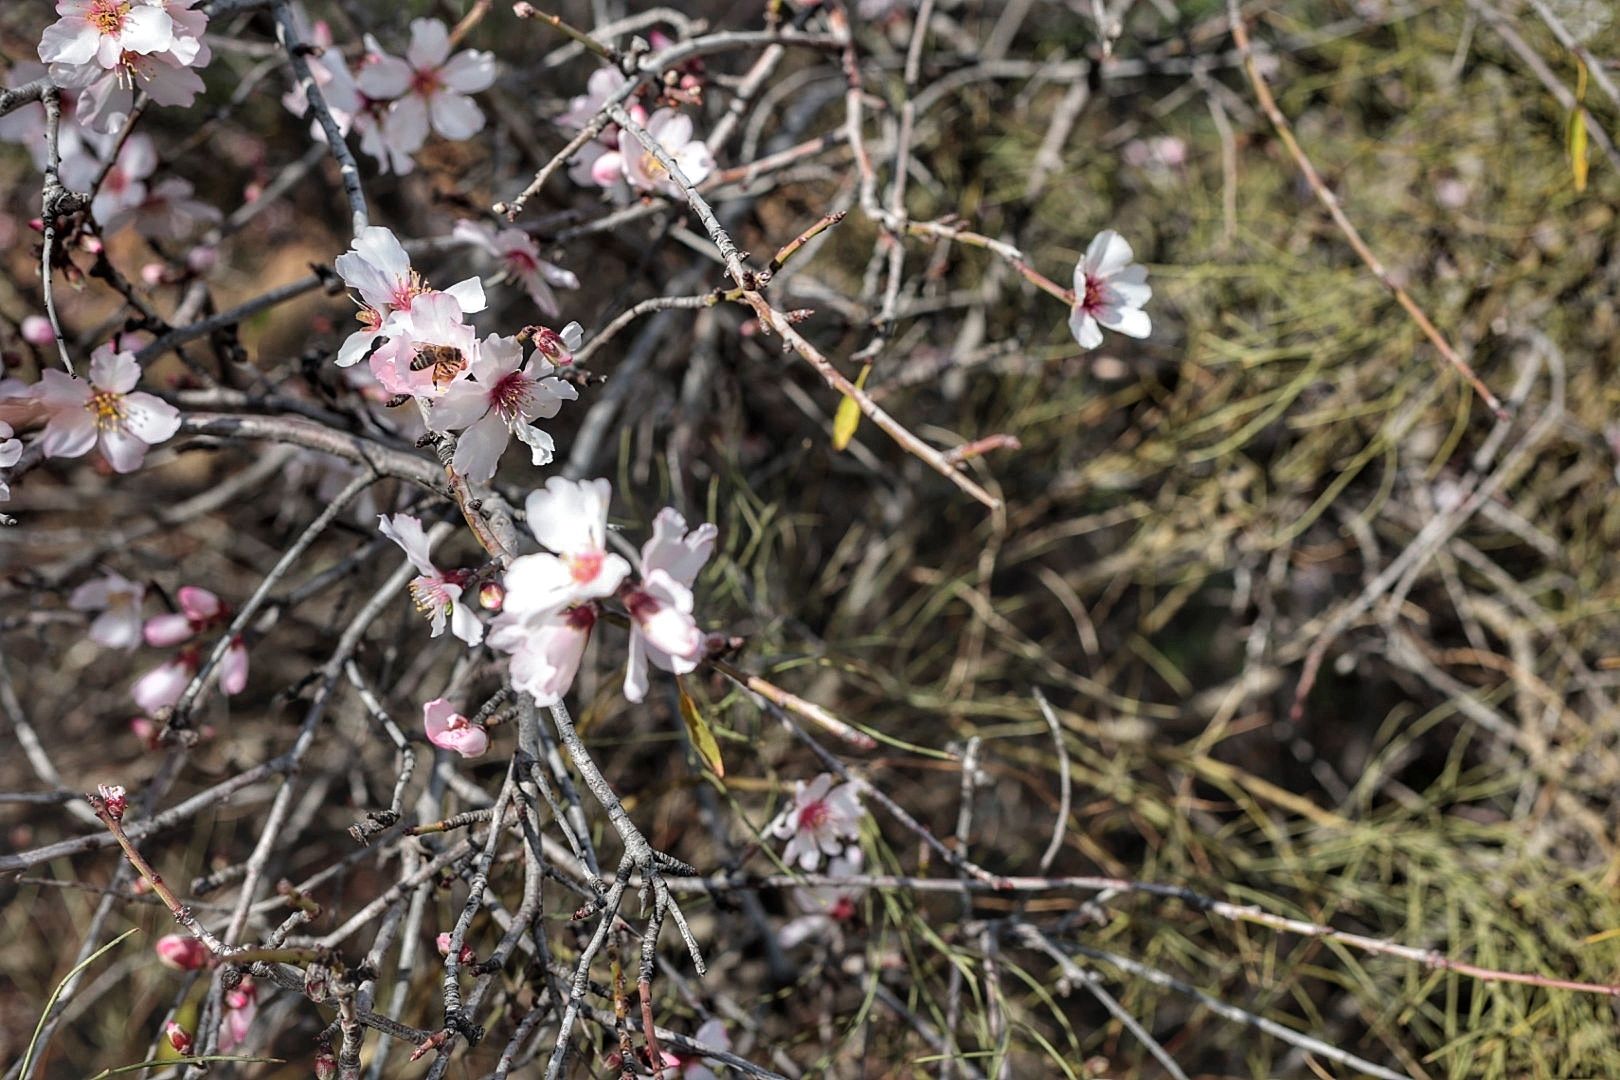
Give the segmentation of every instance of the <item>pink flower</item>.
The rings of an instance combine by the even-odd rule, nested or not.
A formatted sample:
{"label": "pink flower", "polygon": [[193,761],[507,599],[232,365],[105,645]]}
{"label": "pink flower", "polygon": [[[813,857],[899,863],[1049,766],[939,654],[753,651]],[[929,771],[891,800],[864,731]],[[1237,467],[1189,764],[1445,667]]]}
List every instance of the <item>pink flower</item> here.
{"label": "pink flower", "polygon": [[196,970],[206,965],[210,957],[209,951],[203,943],[189,934],[171,934],[161,937],[155,944],[155,949],[158,959],[164,966],[177,970]]}
{"label": "pink flower", "polygon": [[[22,442],[13,436],[15,432],[10,423],[0,420],[0,468],[9,468],[17,464],[22,454]],[[0,480],[0,501],[10,500],[9,485]]]}
{"label": "pink flower", "polygon": [[97,445],[113,470],[124,474],[140,468],[148,446],[165,441],[177,432],[180,422],[179,412],[171,405],[145,392],[132,392],[139,379],[141,369],[130,352],[115,352],[112,343],[102,345],[92,354],[88,381],[74,378],[54,368],[45,370],[36,391],[49,419],[39,444],[46,457],[78,457]]}
{"label": "pink flower", "polygon": [[424,704],[424,725],[428,740],[439,748],[453,750],[465,758],[477,757],[486,752],[489,742],[487,732],[483,727],[472,725],[466,717],[456,712],[446,699],[438,698]]}
{"label": "pink flower", "polygon": [[131,696],[144,713],[153,714],[172,705],[178,700],[198,667],[198,657],[194,650],[186,649],[172,659],[142,675],[131,687]]}
{"label": "pink flower", "polygon": [[522,344],[515,338],[492,335],[484,340],[470,364],[472,379],[455,382],[434,402],[428,416],[428,425],[437,432],[465,429],[458,440],[451,467],[475,483],[491,480],[509,440],[513,434],[530,447],[532,464],[540,466],[552,461],[555,446],[549,434],[532,425],[532,420],[555,417],[563,401],[577,400],[576,388],[552,376],[553,366],[536,351],[525,365]]}
{"label": "pink flower", "polygon": [[532,326],[528,328],[532,333],[536,348],[554,364],[564,367],[574,362],[573,352],[578,350],[583,340],[583,331],[578,321],[567,323],[560,332],[541,325]]}
{"label": "pink flower", "polygon": [[482,642],[484,629],[476,614],[461,599],[465,575],[459,573],[443,574],[434,565],[429,555],[431,545],[418,518],[405,514],[379,516],[379,530],[401,547],[420,575],[411,581],[409,588],[416,608],[431,620],[433,638],[442,635],[447,624],[454,635],[471,646]]}
{"label": "pink flower", "polygon": [[511,654],[509,677],[515,689],[531,694],[538,706],[544,707],[559,703],[569,690],[576,676],[597,617],[596,605],[587,603],[559,610],[524,616],[504,613],[493,621],[488,643],[495,650]]}
{"label": "pink flower", "polygon": [[246,686],[249,669],[248,653],[244,641],[239,635],[232,639],[220,663],[219,687],[226,696],[233,696],[241,692]]}
{"label": "pink flower", "polygon": [[131,581],[114,572],[109,572],[102,577],[79,585],[69,597],[68,606],[74,610],[101,612],[89,626],[88,637],[103,647],[131,650],[142,640],[141,606],[144,598],[145,586]]}
{"label": "pink flower", "polygon": [[521,229],[509,228],[498,231],[486,224],[462,219],[453,229],[452,236],[482,250],[499,262],[503,279],[516,282],[527,291],[538,308],[548,316],[556,316],[559,310],[552,286],[569,289],[579,289],[577,276],[542,259],[536,242]]}
{"label": "pink flower", "polygon": [[642,547],[641,584],[624,593],[624,602],[632,620],[624,693],[631,702],[641,702],[648,688],[647,663],[674,674],[685,674],[695,669],[702,654],[704,636],[691,614],[693,606],[692,584],[712,554],[718,530],[708,522],[687,533],[685,519],[674,508],[665,508],[655,519],[653,537]]}
{"label": "pink flower", "polygon": [[231,1053],[245,1042],[257,1010],[256,1001],[257,996],[256,987],[251,977],[244,977],[240,984],[225,994],[226,1009],[221,1018],[218,1045],[221,1053]]}
{"label": "pink flower", "polygon": [[[693,138],[693,123],[690,117],[670,109],[659,109],[650,117],[645,126],[647,132],[677,166],[680,172],[693,187],[701,184],[715,168],[712,155],[704,142]],[[680,191],[656,156],[639,142],[621,134],[620,146],[624,176],[638,190],[679,196]]]}
{"label": "pink flower", "polygon": [[411,22],[411,41],[404,61],[388,54],[367,37],[368,52],[375,54],[357,80],[361,92],[376,100],[396,99],[389,110],[404,135],[425,134],[429,125],[443,138],[463,140],[483,129],[485,116],[469,95],[488,89],[495,80],[495,65],[492,53],[466,49],[451,57],[448,31],[442,20],[416,19]]}
{"label": "pink flower", "polygon": [[165,647],[180,644],[223,620],[229,611],[217,595],[206,589],[195,586],[181,586],[177,592],[177,598],[181,611],[152,617],[145,622],[143,636],[147,644],[154,647]]}
{"label": "pink flower", "polygon": [[[664,1055],[666,1067],[673,1069],[682,1080],[718,1080],[716,1074],[704,1063],[706,1059],[700,1054],[685,1055],[665,1051]],[[693,1037],[693,1041],[702,1046],[730,1052],[732,1043],[722,1021],[715,1017],[701,1025]]]}
{"label": "pink flower", "polygon": [[[450,946],[453,935],[449,932],[440,932],[435,939],[435,944],[440,957],[448,957],[450,953]],[[458,955],[458,963],[462,965],[468,965],[474,962],[475,955],[472,949],[464,943],[461,948]]]}
{"label": "pink flower", "polygon": [[165,1023],[164,1034],[170,1046],[177,1052],[183,1055],[188,1053],[191,1049],[193,1044],[193,1037],[184,1027],[174,1020],[170,1020]]}
{"label": "pink flower", "polygon": [[772,835],[790,840],[783,853],[783,860],[791,864],[796,862],[803,870],[814,871],[823,855],[836,856],[844,852],[844,840],[858,839],[858,824],[862,814],[857,787],[852,781],[832,788],[832,774],[822,773],[807,785],[801,781],[796,784],[794,799],[773,821],[767,831]]}
{"label": "pink flower", "polygon": [[592,122],[611,99],[623,88],[626,78],[617,68],[603,67],[596,70],[588,77],[586,94],[573,97],[567,110],[556,118],[556,123],[560,126],[574,130],[582,130]]}
{"label": "pink flower", "polygon": [[118,67],[125,53],[146,54],[166,51],[175,45],[174,24],[162,6],[128,0],[58,0],[56,7],[60,19],[45,29],[38,48],[39,57],[45,62],[75,65],[92,64],[109,71]]}
{"label": "pink flower", "polygon": [[[124,142],[92,204],[92,212],[108,234],[116,230],[115,222],[121,225],[128,211],[140,205],[147,197],[146,179],[156,170],[158,162],[156,149],[150,137],[138,132]],[[80,146],[78,152],[64,158],[60,172],[63,183],[72,190],[87,191],[103,167],[104,156],[116,143],[115,139],[89,137]],[[98,143],[101,147],[97,153],[90,150]]]}
{"label": "pink flower", "polygon": [[[292,17],[302,39],[320,52],[310,52],[307,62],[311,76],[341,133],[348,134],[355,115],[361,108],[361,96],[340,50],[336,48],[330,26],[325,20],[318,20],[311,26],[307,26],[301,9],[293,7]],[[302,82],[296,81],[281,99],[284,107],[297,116],[304,117],[309,109],[309,101]],[[319,141],[325,142],[325,130],[318,121],[311,120],[311,136]]]}
{"label": "pink flower", "polygon": [[1130,245],[1114,230],[1105,230],[1094,238],[1073,272],[1076,301],[1069,322],[1071,331],[1082,348],[1093,349],[1103,341],[1101,326],[1135,338],[1145,338],[1152,332],[1149,316],[1140,308],[1151,298],[1152,290],[1146,283],[1147,269],[1133,262],[1134,256]]}
{"label": "pink flower", "polygon": [[518,557],[511,563],[506,576],[505,613],[518,618],[539,617],[572,605],[613,594],[631,570],[623,557],[606,551],[606,522],[612,487],[607,480],[573,481],[553,476],[542,490],[531,492],[526,501],[527,524],[539,542],[549,552]]}

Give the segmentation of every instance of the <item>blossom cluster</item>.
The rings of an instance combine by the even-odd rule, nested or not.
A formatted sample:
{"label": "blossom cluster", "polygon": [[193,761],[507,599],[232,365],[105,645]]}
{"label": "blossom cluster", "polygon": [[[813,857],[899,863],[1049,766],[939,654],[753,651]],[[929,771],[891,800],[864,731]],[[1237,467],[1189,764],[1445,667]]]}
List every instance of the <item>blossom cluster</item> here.
{"label": "blossom cluster", "polygon": [[106,133],[116,131],[131,112],[136,92],[144,93],[159,106],[189,106],[204,86],[195,69],[208,65],[212,53],[204,37],[208,22],[206,14],[196,8],[201,0],[57,0],[58,20],[44,30],[38,49],[39,58],[49,66],[50,77],[59,87],[78,91],[78,117],[89,130]]}
{"label": "blossom cluster", "polygon": [[[678,196],[682,193],[656,155],[628,133],[610,123],[574,156],[568,175],[579,185],[597,187],[622,200],[632,192]],[[632,119],[648,133],[692,185],[701,184],[716,168],[708,144],[694,137],[695,125],[689,116],[667,106],[650,112],[637,101],[625,107]],[[562,127],[582,131],[591,126],[607,104],[620,96],[627,80],[616,68],[601,68],[588,79],[586,94],[572,98],[569,108],[556,119]]]}

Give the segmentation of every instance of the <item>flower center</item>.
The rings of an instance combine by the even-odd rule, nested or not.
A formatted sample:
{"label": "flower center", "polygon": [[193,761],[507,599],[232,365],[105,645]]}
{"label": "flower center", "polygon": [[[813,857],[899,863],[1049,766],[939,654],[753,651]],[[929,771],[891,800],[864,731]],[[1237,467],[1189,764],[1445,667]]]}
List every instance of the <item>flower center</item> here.
{"label": "flower center", "polygon": [[572,555],[568,561],[571,577],[578,584],[585,584],[594,580],[600,572],[605,556],[603,551],[589,551]]}
{"label": "flower center", "polygon": [[625,594],[623,599],[628,613],[635,621],[644,624],[650,621],[661,609],[660,601],[644,590],[636,589]]}
{"label": "flower center", "polygon": [[1101,279],[1088,273],[1085,277],[1085,289],[1079,305],[1083,311],[1094,312],[1102,306],[1102,294],[1103,284]]}
{"label": "flower center", "polygon": [[510,272],[521,274],[533,272],[538,269],[538,263],[535,257],[528,252],[520,249],[514,249],[505,253],[505,261]]}
{"label": "flower center", "polygon": [[430,617],[437,611],[450,612],[452,607],[452,598],[445,587],[444,580],[419,575],[410,582],[409,589],[416,610],[425,616]]}
{"label": "flower center", "polygon": [[411,270],[405,278],[396,281],[390,300],[391,307],[401,310],[409,310],[415,297],[429,291],[427,284],[417,271]]}
{"label": "flower center", "polygon": [[122,32],[125,17],[133,6],[129,0],[93,0],[85,17],[87,22],[94,26],[99,34],[111,36]]}
{"label": "flower center", "polygon": [[668,172],[651,150],[645,150],[642,155],[640,163],[644,173],[651,177],[656,178]]}
{"label": "flower center", "polygon": [[494,384],[489,393],[490,400],[499,413],[509,421],[520,418],[525,407],[532,402],[534,395],[534,381],[518,370],[507,374]]}
{"label": "flower center", "polygon": [[383,314],[375,309],[368,306],[361,306],[355,317],[360,322],[367,332],[375,333],[380,329],[384,320]]}
{"label": "flower center", "polygon": [[826,826],[830,817],[830,809],[824,800],[817,800],[805,806],[799,811],[798,824],[800,829],[813,832],[818,831]]}
{"label": "flower center", "polygon": [[838,921],[844,921],[853,917],[855,913],[855,904],[852,898],[846,896],[838,898],[830,908],[828,913],[831,918]]}
{"label": "flower center", "polygon": [[416,70],[413,74],[411,82],[410,93],[424,97],[430,97],[443,89],[444,85],[438,71],[434,69]]}
{"label": "flower center", "polygon": [[118,392],[102,390],[94,393],[84,406],[91,412],[98,432],[120,428],[127,414],[123,402],[124,395]]}
{"label": "flower center", "polygon": [[569,627],[579,633],[589,633],[594,626],[597,616],[596,607],[588,603],[575,606],[566,611],[564,618]]}

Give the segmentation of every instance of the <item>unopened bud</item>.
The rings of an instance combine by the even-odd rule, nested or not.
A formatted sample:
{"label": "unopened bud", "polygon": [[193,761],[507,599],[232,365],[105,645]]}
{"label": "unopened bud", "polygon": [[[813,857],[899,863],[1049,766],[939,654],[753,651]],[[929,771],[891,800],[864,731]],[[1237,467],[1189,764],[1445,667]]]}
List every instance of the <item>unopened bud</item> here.
{"label": "unopened bud", "polygon": [[159,961],[167,967],[177,970],[196,970],[207,964],[209,952],[202,942],[187,934],[170,934],[159,938],[154,947]]}
{"label": "unopened bud", "polygon": [[309,1001],[320,1002],[326,1000],[329,995],[329,969],[325,966],[316,962],[306,969],[304,984],[304,992]]}
{"label": "unopened bud", "polygon": [[521,19],[527,19],[535,17],[536,13],[536,9],[529,3],[524,0],[521,0],[513,5],[513,12],[515,16]]}
{"label": "unopened bud", "polygon": [[504,604],[505,592],[504,586],[497,582],[489,582],[480,587],[478,596],[481,607],[491,612],[497,613],[501,611]]}
{"label": "unopened bud", "polygon": [[127,808],[127,797],[125,789],[119,785],[98,785],[98,793],[106,808],[108,814],[114,822],[121,821]]}
{"label": "unopened bud", "polygon": [[337,1062],[329,1047],[322,1047],[317,1053],[314,1059],[314,1074],[317,1080],[332,1080],[337,1074]]}
{"label": "unopened bud", "polygon": [[[440,933],[436,938],[436,946],[441,956],[448,957],[450,952],[451,933]],[[474,963],[475,955],[471,948],[464,944],[458,955],[458,964],[465,966]]]}
{"label": "unopened bud", "polygon": [[36,346],[49,346],[54,339],[54,334],[51,324],[46,317],[38,315],[29,315],[22,320],[21,327],[22,337],[29,343]]}
{"label": "unopened bud", "polygon": [[184,1054],[188,1053],[192,1046],[192,1036],[187,1030],[174,1020],[166,1021],[164,1032],[166,1038],[172,1048],[179,1053]]}

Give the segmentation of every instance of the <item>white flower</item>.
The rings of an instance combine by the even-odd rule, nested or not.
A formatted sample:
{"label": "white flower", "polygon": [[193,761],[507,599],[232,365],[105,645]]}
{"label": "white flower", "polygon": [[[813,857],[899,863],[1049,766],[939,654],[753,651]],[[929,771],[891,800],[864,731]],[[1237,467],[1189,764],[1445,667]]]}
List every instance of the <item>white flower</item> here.
{"label": "white flower", "polygon": [[556,118],[556,124],[574,130],[582,130],[594,120],[610,99],[617,95],[624,85],[626,78],[617,68],[603,67],[594,71],[588,78],[586,94],[572,98],[568,109]]}
{"label": "white flower", "polygon": [[674,508],[665,508],[655,517],[653,537],[643,546],[640,570],[641,584],[625,594],[624,602],[632,620],[625,685],[625,697],[634,703],[643,700],[648,687],[647,663],[674,674],[685,674],[695,669],[702,654],[704,636],[691,614],[693,603],[691,585],[714,551],[717,529],[708,522],[687,533],[685,520]]}
{"label": "white flower", "polygon": [[223,217],[217,208],[194,198],[194,187],[189,181],[178,177],[166,177],[147,190],[145,197],[139,204],[115,214],[103,221],[106,230],[111,233],[126,224],[132,224],[141,235],[158,239],[179,240],[191,233],[199,225],[216,223]]}
{"label": "white flower", "polygon": [[[91,211],[107,233],[112,233],[126,221],[128,212],[146,201],[148,190],[145,180],[157,169],[158,155],[151,138],[143,133],[136,133],[125,141],[96,195]],[[104,159],[100,154],[81,153],[63,161],[61,175],[62,182],[72,190],[87,191],[102,168]],[[91,139],[103,145],[103,152],[111,149],[116,139]]]}
{"label": "white flower", "polygon": [[631,570],[626,559],[606,551],[606,522],[612,488],[607,480],[574,481],[552,476],[544,489],[531,492],[526,501],[527,524],[537,539],[549,552],[518,557],[509,567],[505,582],[507,593],[502,611],[517,618],[540,617],[572,605],[613,594]]}
{"label": "white flower", "polygon": [[60,19],[45,29],[38,48],[39,57],[46,62],[72,65],[93,64],[107,70],[117,69],[126,53],[145,54],[164,52],[175,44],[173,20],[162,6],[125,0],[58,0],[56,7]]}
{"label": "white flower", "polygon": [[45,370],[36,392],[48,418],[39,446],[46,457],[78,457],[97,445],[115,472],[128,473],[140,468],[148,446],[163,442],[176,434],[181,420],[176,408],[149,393],[132,392],[140,377],[140,368],[130,352],[115,352],[112,343],[104,344],[92,354],[88,380],[76,379],[54,368]]}
{"label": "white flower", "polygon": [[[791,949],[808,940],[835,937],[841,934],[841,925],[854,916],[857,902],[866,890],[864,886],[830,884],[812,887],[796,887],[791,894],[795,905],[804,913],[783,925],[778,934],[778,942],[783,949]],[[860,875],[863,870],[863,853],[858,847],[850,846],[840,855],[829,860],[825,873],[832,878],[846,878]]]}
{"label": "white flower", "polygon": [[522,345],[516,338],[491,335],[482,342],[470,364],[472,379],[455,382],[434,402],[428,417],[429,426],[436,431],[465,430],[458,440],[451,467],[468,479],[481,483],[491,479],[512,434],[531,447],[531,462],[538,467],[552,460],[555,446],[549,434],[531,425],[532,420],[555,417],[563,401],[578,399],[575,387],[551,376],[555,369],[537,350],[525,366]]}
{"label": "white flower", "polygon": [[[22,442],[14,437],[14,429],[10,423],[0,420],[0,468],[9,468],[17,464],[22,455]],[[0,481],[0,501],[7,501],[10,497],[9,485]]]}
{"label": "white flower", "polygon": [[521,229],[509,228],[498,231],[486,224],[468,220],[457,221],[452,236],[479,248],[497,260],[504,278],[516,282],[527,291],[538,308],[548,316],[556,316],[560,310],[552,286],[569,289],[580,288],[577,276],[542,259],[536,242]]}
{"label": "white flower", "polygon": [[[292,16],[301,39],[314,48],[306,59],[310,74],[340,132],[347,135],[355,117],[362,107],[362,97],[340,50],[335,47],[330,25],[325,20],[318,20],[311,26],[306,25],[302,11],[294,6]],[[297,116],[304,117],[309,111],[308,97],[302,81],[295,81],[281,99],[284,107]],[[318,141],[325,141],[325,130],[319,121],[311,119],[310,135]]]}
{"label": "white flower", "polygon": [[462,320],[463,310],[452,293],[435,291],[416,297],[409,312],[395,312],[385,322],[381,335],[389,340],[372,354],[369,363],[371,372],[388,393],[432,399],[465,378],[478,354],[478,343],[473,328]]}
{"label": "white flower", "polygon": [[419,575],[408,585],[416,608],[431,620],[433,638],[442,635],[448,623],[452,633],[469,645],[478,645],[483,639],[484,627],[473,610],[461,600],[465,575],[458,572],[443,574],[434,566],[429,554],[431,545],[418,518],[405,514],[379,515],[379,531],[402,548]]}
{"label": "white flower", "polygon": [[537,615],[519,616],[505,611],[493,621],[487,643],[494,649],[511,654],[509,677],[514,688],[532,695],[537,705],[543,707],[560,702],[574,681],[597,616],[595,604],[588,603]]}
{"label": "white flower", "polygon": [[858,825],[862,812],[857,787],[852,781],[832,788],[832,774],[822,773],[807,785],[802,781],[797,783],[793,803],[784,808],[767,830],[773,836],[790,839],[783,853],[783,860],[790,864],[797,863],[802,870],[812,871],[817,868],[823,855],[836,856],[844,851],[844,840],[858,839]]}
{"label": "white flower", "polygon": [[1105,230],[1094,238],[1074,271],[1074,292],[1076,300],[1069,322],[1071,331],[1082,348],[1093,349],[1103,341],[1100,326],[1136,338],[1146,338],[1151,331],[1151,321],[1141,307],[1151,298],[1152,290],[1146,283],[1147,269],[1134,263],[1131,246],[1114,230]]}
{"label": "white flower", "polygon": [[144,598],[145,586],[128,580],[115,572],[109,572],[102,577],[83,583],[69,596],[68,605],[72,610],[101,612],[89,626],[88,637],[103,647],[133,650],[142,640],[141,606]]}
{"label": "white flower", "polygon": [[368,36],[367,47],[376,59],[365,67],[357,80],[361,92],[376,100],[395,99],[389,110],[405,135],[425,134],[428,126],[446,139],[462,140],[482,130],[486,118],[469,95],[488,89],[495,79],[495,65],[492,53],[467,49],[451,57],[448,32],[444,23],[436,19],[416,19],[411,22],[411,39],[404,61],[385,52]]}
{"label": "white flower", "polygon": [[[646,121],[645,130],[675,163],[686,180],[693,186],[701,184],[713,170],[716,164],[704,141],[693,139],[693,123],[690,117],[670,109],[659,109]],[[620,135],[620,146],[624,176],[632,186],[640,190],[677,196],[681,193],[658,158],[637,140],[627,135]]]}
{"label": "white flower", "polygon": [[[462,315],[482,311],[487,304],[481,284],[476,278],[468,278],[437,295],[412,267],[404,247],[390,230],[379,226],[367,226],[358,232],[349,250],[335,259],[334,267],[347,284],[361,294],[361,309],[356,316],[364,328],[349,337],[340,348],[336,363],[346,368],[366,356],[376,342],[409,331],[411,324],[396,316],[410,314],[420,298],[432,295],[451,297],[455,310],[449,321],[459,323]],[[432,323],[447,310],[431,312],[426,322]],[[465,337],[471,338],[471,329],[467,327]]]}
{"label": "white flower", "polygon": [[91,64],[74,67],[51,65],[51,76],[62,86],[80,91],[76,116],[82,125],[94,131],[110,133],[118,131],[132,110],[136,92],[144,92],[156,105],[189,107],[205,88],[201,79],[192,68],[176,61],[167,53],[141,55],[126,53],[118,69],[107,72]]}

